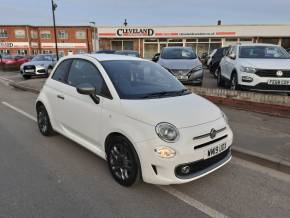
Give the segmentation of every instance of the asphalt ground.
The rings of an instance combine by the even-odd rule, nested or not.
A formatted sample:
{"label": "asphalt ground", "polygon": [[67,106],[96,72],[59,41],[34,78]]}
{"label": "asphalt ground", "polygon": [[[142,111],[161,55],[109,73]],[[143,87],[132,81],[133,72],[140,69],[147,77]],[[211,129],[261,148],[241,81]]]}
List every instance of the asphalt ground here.
{"label": "asphalt ground", "polygon": [[[47,138],[42,136],[38,130],[35,121],[34,103],[36,98],[35,94],[14,89],[4,83],[0,83],[0,207],[0,217],[289,217],[290,211],[290,176],[234,157],[229,164],[209,175],[196,181],[184,185],[164,186],[158,186],[142,183],[131,188],[125,188],[120,186],[112,179],[105,161],[73,142],[60,135]],[[289,142],[289,135],[282,131],[289,122],[279,118],[275,118],[243,111],[232,112],[224,109],[230,118],[231,125],[235,134],[234,147],[251,142],[253,146],[259,146],[270,139],[263,139],[269,135],[278,135],[277,140],[286,137]],[[276,141],[271,146],[275,146],[284,141]],[[238,132],[243,132],[244,136],[237,136]],[[252,122],[244,120],[250,116]],[[281,132],[280,134],[271,132],[274,130]],[[267,127],[259,127],[262,123]],[[248,140],[251,135],[252,140]]]}

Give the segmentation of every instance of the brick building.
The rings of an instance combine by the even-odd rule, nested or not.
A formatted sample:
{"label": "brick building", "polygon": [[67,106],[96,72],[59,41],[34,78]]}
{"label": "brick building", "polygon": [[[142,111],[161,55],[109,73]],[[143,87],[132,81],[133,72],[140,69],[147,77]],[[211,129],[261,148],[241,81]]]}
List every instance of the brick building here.
{"label": "brick building", "polygon": [[[35,55],[39,53],[55,53],[55,40],[53,27],[49,26],[41,26],[19,25],[0,25],[0,53],[12,54],[31,55]],[[59,52],[62,55],[91,52],[93,49],[93,44],[92,40],[93,34],[93,28],[89,26],[57,26],[57,37]]]}

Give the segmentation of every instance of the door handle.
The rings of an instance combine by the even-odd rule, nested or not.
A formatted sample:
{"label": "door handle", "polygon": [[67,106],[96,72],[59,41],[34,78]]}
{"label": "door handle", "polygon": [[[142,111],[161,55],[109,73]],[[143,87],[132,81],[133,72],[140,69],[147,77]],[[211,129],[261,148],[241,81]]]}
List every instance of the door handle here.
{"label": "door handle", "polygon": [[59,95],[57,95],[57,98],[64,100],[65,98],[63,96]]}

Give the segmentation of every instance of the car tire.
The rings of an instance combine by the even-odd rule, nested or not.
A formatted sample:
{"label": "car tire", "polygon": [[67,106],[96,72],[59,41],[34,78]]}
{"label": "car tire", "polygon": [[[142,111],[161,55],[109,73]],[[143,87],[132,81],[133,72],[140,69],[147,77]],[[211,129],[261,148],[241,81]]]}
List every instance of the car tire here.
{"label": "car tire", "polygon": [[221,74],[221,69],[219,68],[216,70],[218,71],[217,74],[217,83],[218,87],[224,87],[225,85],[225,80],[223,78]]}
{"label": "car tire", "polygon": [[133,185],[141,181],[141,169],[139,159],[137,154],[133,146],[128,139],[122,136],[114,136],[109,142],[107,152],[107,160],[110,171],[113,177],[120,185],[128,187]]}
{"label": "car tire", "polygon": [[218,74],[218,69],[217,67],[213,74],[214,78],[217,78]]}
{"label": "car tire", "polygon": [[233,90],[240,90],[240,85],[238,83],[238,78],[236,73],[233,73],[231,77],[230,85],[230,89]]}
{"label": "car tire", "polygon": [[42,104],[37,107],[37,119],[38,127],[42,135],[46,136],[50,136],[54,134],[54,131],[51,125],[50,119],[46,109],[44,105],[43,106]]}
{"label": "car tire", "polygon": [[26,79],[24,80],[31,79],[31,76],[29,75],[23,75],[23,78]]}

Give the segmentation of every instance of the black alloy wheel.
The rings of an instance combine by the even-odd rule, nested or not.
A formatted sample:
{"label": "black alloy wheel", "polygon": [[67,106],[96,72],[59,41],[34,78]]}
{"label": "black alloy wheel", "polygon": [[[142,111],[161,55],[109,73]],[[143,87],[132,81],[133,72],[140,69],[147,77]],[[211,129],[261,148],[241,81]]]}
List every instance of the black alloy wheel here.
{"label": "black alloy wheel", "polygon": [[107,153],[107,158],[110,171],[114,179],[121,185],[129,187],[136,183],[140,182],[141,176],[141,170],[139,162],[138,156],[131,143],[125,138],[121,136],[117,136],[112,139],[109,143]]}
{"label": "black alloy wheel", "polygon": [[222,79],[221,70],[219,67],[217,70],[217,83],[218,87],[224,87],[225,86],[225,82],[223,78]]}
{"label": "black alloy wheel", "polygon": [[234,72],[231,78],[230,85],[230,89],[233,90],[240,90],[238,82],[237,74],[235,73]]}
{"label": "black alloy wheel", "polygon": [[48,114],[44,106],[45,105],[39,105],[37,109],[37,121],[39,129],[42,135],[47,136],[53,135],[54,132],[52,128]]}

